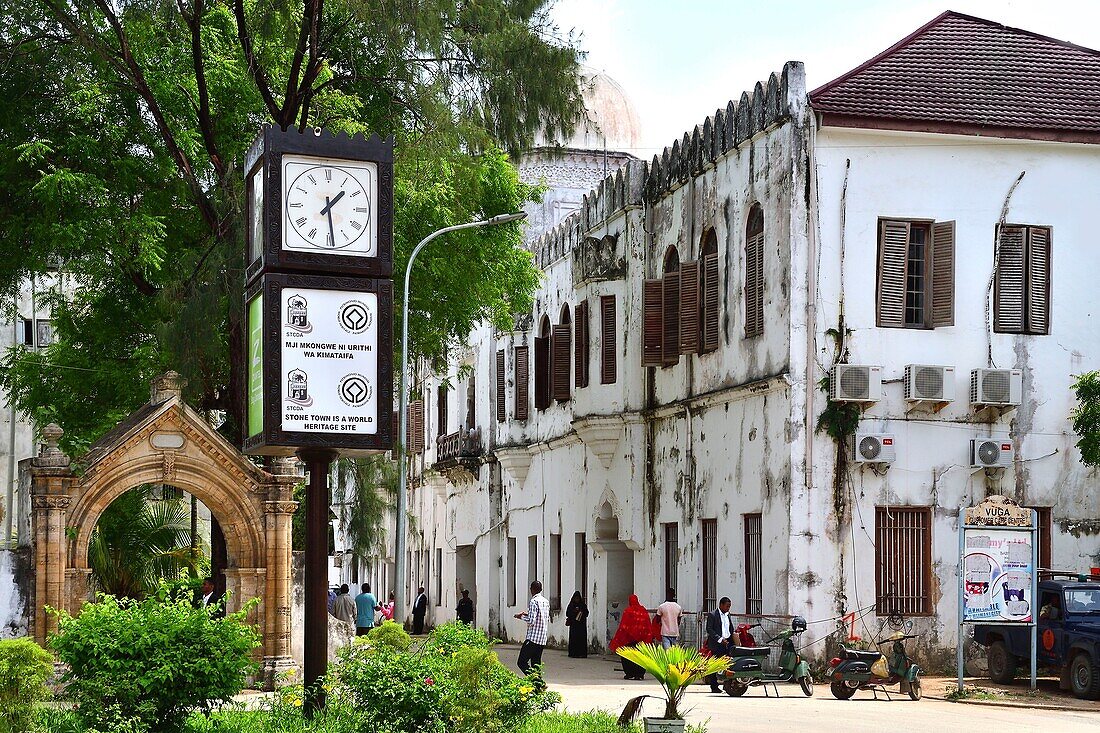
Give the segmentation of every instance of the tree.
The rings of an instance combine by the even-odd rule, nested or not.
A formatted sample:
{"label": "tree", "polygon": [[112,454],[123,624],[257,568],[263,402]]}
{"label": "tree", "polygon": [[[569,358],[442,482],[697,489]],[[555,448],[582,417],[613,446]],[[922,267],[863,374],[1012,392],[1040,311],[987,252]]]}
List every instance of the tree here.
{"label": "tree", "polygon": [[[169,365],[188,378],[187,397],[197,408],[227,413],[226,436],[237,439],[243,370],[239,351],[243,246],[243,157],[261,122],[302,129],[311,126],[395,136],[395,265],[400,273],[415,242],[437,227],[514,210],[536,193],[520,183],[502,150],[521,150],[541,126],[552,135],[568,133],[581,109],[575,44],[549,23],[546,0],[395,2],[380,0],[88,0],[11,0],[0,9],[0,45],[5,65],[0,91],[0,240],[8,244],[0,261],[0,290],[10,292],[22,278],[44,273],[57,258],[75,278],[75,293],[54,295],[56,343],[38,355],[14,350],[5,357],[0,383],[37,421],[56,420],[66,428],[66,447],[77,450],[144,401],[146,380]],[[410,326],[413,354],[435,357],[483,318],[502,325],[527,307],[538,276],[513,225],[460,233],[419,260]]]}
{"label": "tree", "polygon": [[1084,465],[1091,467],[1100,466],[1100,371],[1091,371],[1078,376],[1073,386],[1079,405],[1072,413],[1073,429],[1080,439],[1077,444],[1081,454],[1081,460]]}
{"label": "tree", "polygon": [[385,550],[387,518],[395,506],[394,502],[398,489],[398,465],[383,456],[369,456],[360,458],[342,458],[335,463],[334,506],[339,510],[339,519],[346,532],[351,551],[358,557],[365,558],[380,556]]}

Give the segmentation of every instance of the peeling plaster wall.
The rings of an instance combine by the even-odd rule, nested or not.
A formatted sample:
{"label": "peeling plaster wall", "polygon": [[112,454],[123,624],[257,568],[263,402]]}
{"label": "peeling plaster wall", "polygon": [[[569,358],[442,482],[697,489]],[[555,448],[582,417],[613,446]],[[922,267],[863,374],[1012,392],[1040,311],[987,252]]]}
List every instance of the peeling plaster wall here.
{"label": "peeling plaster wall", "polygon": [[[958,510],[995,491],[1028,505],[1053,507],[1053,566],[1076,570],[1096,566],[1100,539],[1095,533],[1076,537],[1064,530],[1074,522],[1100,515],[1097,473],[1082,468],[1068,416],[1076,403],[1070,388],[1074,375],[1095,367],[1100,356],[1100,321],[1096,319],[1092,263],[1095,259],[1093,201],[1100,176],[1100,150],[1095,146],[911,133],[895,133],[826,128],[818,132],[816,154],[819,175],[821,250],[818,363],[829,365],[833,346],[819,335],[837,324],[839,295],[843,287],[851,363],[883,365],[885,398],[865,411],[861,429],[895,433],[899,457],[883,478],[855,465],[850,473],[856,511],[838,525],[831,503],[834,466],[831,440],[815,435],[811,531],[831,540],[818,545],[826,550],[798,552],[807,568],[829,579],[814,603],[838,608],[834,594],[844,594],[848,610],[874,602],[874,526],[876,505],[934,506],[934,617],[919,621],[931,646],[952,647],[956,639]],[[1007,222],[1052,226],[1051,333],[1045,336],[992,335],[995,366],[1023,370],[1024,404],[996,420],[978,419],[969,406],[970,369],[988,367],[984,310],[986,287],[992,268],[994,229],[1008,188],[1021,171],[1027,172],[1011,200]],[[955,326],[932,330],[882,329],[875,326],[877,219],[882,216],[956,221]],[[901,379],[907,363],[954,365],[956,372],[956,401],[939,413],[906,412]],[[969,439],[993,436],[1012,440],[1019,461],[993,481],[969,467]],[[850,160],[842,283],[839,257],[841,189],[846,159]]]}

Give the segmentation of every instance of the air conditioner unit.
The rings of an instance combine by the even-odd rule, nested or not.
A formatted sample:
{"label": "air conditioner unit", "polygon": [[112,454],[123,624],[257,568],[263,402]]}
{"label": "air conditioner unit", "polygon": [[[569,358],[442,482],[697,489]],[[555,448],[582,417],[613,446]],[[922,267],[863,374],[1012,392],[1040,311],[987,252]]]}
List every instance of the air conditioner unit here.
{"label": "air conditioner unit", "polygon": [[979,406],[1015,406],[1021,404],[1022,398],[1022,371],[1014,369],[972,369],[970,402]]}
{"label": "air conditioner unit", "polygon": [[859,402],[876,402],[882,398],[882,366],[836,364],[833,368],[830,374],[830,398],[836,401]]}
{"label": "air conditioner unit", "polygon": [[956,391],[955,378],[955,370],[953,366],[928,365],[909,364],[905,366],[904,385],[904,398],[908,401],[950,402],[954,400]]}
{"label": "air conditioner unit", "polygon": [[1013,461],[1014,451],[1011,441],[1002,439],[972,439],[970,443],[970,451],[971,467],[976,468],[1001,468],[1011,466]]}
{"label": "air conditioner unit", "polygon": [[890,463],[896,459],[895,438],[893,434],[871,433],[863,433],[857,432],[854,439],[854,459],[856,463]]}

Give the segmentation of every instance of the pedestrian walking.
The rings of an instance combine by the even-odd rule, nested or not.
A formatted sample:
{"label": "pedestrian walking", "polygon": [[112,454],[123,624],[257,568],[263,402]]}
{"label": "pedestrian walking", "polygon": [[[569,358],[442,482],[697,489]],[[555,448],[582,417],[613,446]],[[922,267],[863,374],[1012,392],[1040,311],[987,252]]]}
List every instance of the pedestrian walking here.
{"label": "pedestrian walking", "polygon": [[[729,613],[732,601],[727,597],[722,597],[717,608],[706,616],[706,648],[711,652],[712,656],[728,656],[732,642],[731,638],[734,625]],[[721,691],[718,685],[716,673],[705,677],[711,691],[716,693]]]}
{"label": "pedestrian walking", "polygon": [[462,590],[461,595],[462,596],[457,605],[456,612],[458,620],[468,625],[472,625],[474,621],[474,604],[469,594],[469,590]]}
{"label": "pedestrian walking", "polygon": [[[628,605],[623,611],[618,629],[608,648],[613,652],[620,648],[634,647],[642,643],[652,643],[656,641],[660,634],[659,624],[655,624],[648,611],[641,603],[637,595],[633,594],[629,598]],[[644,680],[644,668],[630,661],[620,657],[624,672],[624,679],[633,680]]]}
{"label": "pedestrian walking", "polygon": [[[549,602],[542,594],[542,584],[538,581],[533,581],[530,586],[531,598],[526,611],[515,614],[515,618],[525,620],[527,624],[526,638],[519,652],[518,667],[524,674],[528,675],[538,666],[542,664],[542,654],[547,642],[549,618]],[[540,680],[540,687],[545,687],[544,683]]]}
{"label": "pedestrian walking", "polygon": [[356,625],[356,604],[350,595],[350,589],[347,584],[343,584],[340,588],[335,603],[334,601],[333,615],[338,619],[352,625]]}
{"label": "pedestrian walking", "polygon": [[413,622],[413,635],[419,635],[424,633],[424,621],[428,606],[428,598],[427,598],[425,589],[422,585],[418,590],[418,595],[415,600],[412,608]]}
{"label": "pedestrian walking", "polygon": [[355,597],[356,615],[356,636],[365,636],[374,625],[375,615],[381,608],[371,590],[369,583],[363,583],[361,587],[361,593]]}
{"label": "pedestrian walking", "polygon": [[569,628],[568,656],[572,658],[586,658],[588,649],[587,619],[589,615],[589,609],[579,589],[573,595],[567,607],[565,623]]}
{"label": "pedestrian walking", "polygon": [[683,609],[676,601],[676,593],[674,588],[668,588],[665,602],[658,606],[657,613],[661,626],[661,638],[663,649],[679,643],[680,630],[679,626],[683,613]]}

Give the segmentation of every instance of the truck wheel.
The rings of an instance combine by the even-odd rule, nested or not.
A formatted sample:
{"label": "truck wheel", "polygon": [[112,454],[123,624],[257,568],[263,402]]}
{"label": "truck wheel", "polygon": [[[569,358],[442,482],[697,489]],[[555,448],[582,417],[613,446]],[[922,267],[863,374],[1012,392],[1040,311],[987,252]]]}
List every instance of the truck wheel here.
{"label": "truck wheel", "polygon": [[854,695],[856,688],[851,687],[842,681],[833,681],[830,686],[830,690],[834,697],[840,700],[845,700],[849,699]]}
{"label": "truck wheel", "polygon": [[987,658],[990,679],[1001,684],[1012,684],[1014,680],[1019,661],[1015,655],[1008,651],[1007,647],[1003,641],[997,640],[988,647]]}
{"label": "truck wheel", "polygon": [[1082,652],[1073,658],[1070,668],[1070,678],[1073,694],[1080,699],[1094,700],[1100,699],[1100,666],[1095,664],[1088,653]]}

